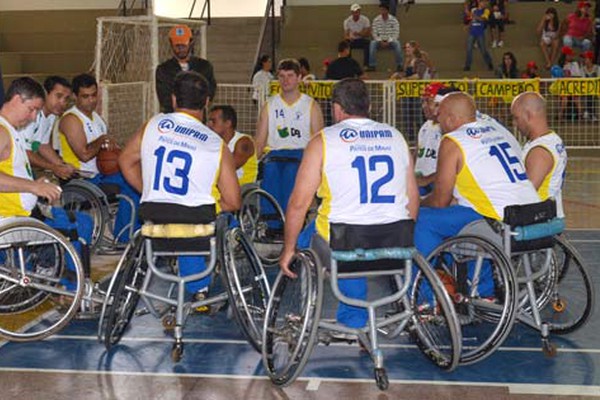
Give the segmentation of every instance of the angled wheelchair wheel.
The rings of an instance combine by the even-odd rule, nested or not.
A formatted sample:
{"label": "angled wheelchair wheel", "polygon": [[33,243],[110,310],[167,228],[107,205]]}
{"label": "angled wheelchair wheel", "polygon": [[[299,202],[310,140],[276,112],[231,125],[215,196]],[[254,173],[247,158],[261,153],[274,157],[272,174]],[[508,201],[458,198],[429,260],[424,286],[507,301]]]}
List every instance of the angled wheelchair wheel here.
{"label": "angled wheelchair wheel", "polygon": [[84,291],[84,274],[80,258],[71,243],[58,232],[39,221],[28,218],[15,218],[14,222],[7,219],[0,229],[0,336],[8,340],[17,341],[29,341],[42,339],[51,335],[63,328],[77,313]]}
{"label": "angled wheelchair wheel", "polygon": [[276,264],[283,248],[283,236],[284,214],[280,206],[273,196],[267,192],[259,188],[249,190],[243,197],[242,204],[238,216],[242,230],[247,236],[256,250],[262,262],[266,265],[271,265]]}
{"label": "angled wheelchair wheel", "polygon": [[559,334],[565,334],[573,332],[583,326],[589,319],[593,312],[595,296],[593,284],[589,271],[583,259],[579,253],[568,241],[564,235],[559,235],[553,250],[558,267],[558,276],[556,284],[552,290],[548,304],[541,311],[542,320],[550,323],[550,331]]}
{"label": "angled wheelchair wheel", "polygon": [[266,313],[262,352],[263,364],[271,380],[279,386],[285,386],[291,384],[302,371],[309,358],[318,335],[318,326],[321,312],[323,291],[323,274],[321,266],[315,253],[310,250],[302,250],[296,257],[292,264],[292,270],[297,274],[297,278],[293,279],[287,277],[280,273],[273,286]]}
{"label": "angled wheelchair wheel", "polygon": [[62,187],[63,191],[61,197],[63,208],[68,211],[80,212],[88,214],[92,218],[94,225],[92,233],[92,239],[89,245],[91,253],[95,252],[98,248],[104,235],[107,222],[110,218],[107,204],[104,196],[100,196],[96,193],[88,188],[87,185],[93,185],[90,183],[86,183],[86,186],[76,183],[70,183]]}
{"label": "angled wheelchair wheel", "polygon": [[442,279],[445,287],[453,301],[456,313],[460,324],[463,343],[460,364],[471,364],[487,357],[502,344],[510,332],[515,321],[517,304],[517,284],[510,263],[502,251],[488,240],[475,236],[458,236],[445,241],[429,255],[428,261]]}
{"label": "angled wheelchair wheel", "polygon": [[448,371],[452,370],[458,366],[461,354],[461,329],[450,297],[441,279],[420,254],[416,254],[413,260],[415,275],[409,298],[403,301],[410,303],[408,308],[413,312],[409,330],[423,354],[437,366]]}
{"label": "angled wheelchair wheel", "polygon": [[243,333],[254,348],[260,352],[262,347],[261,341],[265,315],[270,292],[269,283],[258,256],[252,247],[247,238],[240,228],[234,228],[223,233],[223,238],[221,242],[221,248],[224,270],[223,279],[228,292],[234,315]]}
{"label": "angled wheelchair wheel", "polygon": [[107,301],[111,300],[111,304],[107,308],[103,321],[101,323],[104,331],[101,336],[104,340],[105,347],[109,349],[120,341],[123,335],[126,331],[133,316],[140,297],[139,292],[143,284],[147,268],[144,249],[144,240],[140,235],[136,235],[134,239],[127,248],[121,259],[123,263],[115,277],[111,290],[107,294]]}

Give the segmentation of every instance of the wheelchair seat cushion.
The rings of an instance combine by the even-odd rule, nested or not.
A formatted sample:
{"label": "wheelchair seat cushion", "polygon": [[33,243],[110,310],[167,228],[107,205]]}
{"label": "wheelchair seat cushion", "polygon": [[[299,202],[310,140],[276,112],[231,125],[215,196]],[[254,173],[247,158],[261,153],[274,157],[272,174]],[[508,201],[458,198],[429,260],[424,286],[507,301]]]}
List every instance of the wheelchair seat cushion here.
{"label": "wheelchair seat cushion", "polygon": [[195,207],[191,207],[177,204],[152,202],[143,202],[139,208],[139,213],[140,219],[146,222],[151,222],[155,224],[212,224],[216,219],[216,210],[214,204]]}
{"label": "wheelchair seat cushion", "polygon": [[[335,251],[347,251],[359,249],[407,248],[412,248],[414,245],[414,226],[415,224],[413,220],[401,220],[392,223],[373,225],[360,225],[332,223],[330,226],[330,248]],[[380,271],[402,269],[405,265],[405,260],[384,258],[370,261],[358,261],[354,262],[338,261],[338,271],[341,273],[346,273],[366,271]],[[328,266],[328,262],[323,264]]]}
{"label": "wheelchair seat cushion", "polygon": [[[548,222],[556,217],[556,203],[554,199],[548,199],[544,202],[520,205],[513,205],[505,207],[504,212],[504,222],[510,226],[511,230],[521,227]],[[545,248],[553,247],[555,242],[553,236],[549,236],[530,240],[516,240],[511,236],[511,252],[521,252],[537,250]]]}

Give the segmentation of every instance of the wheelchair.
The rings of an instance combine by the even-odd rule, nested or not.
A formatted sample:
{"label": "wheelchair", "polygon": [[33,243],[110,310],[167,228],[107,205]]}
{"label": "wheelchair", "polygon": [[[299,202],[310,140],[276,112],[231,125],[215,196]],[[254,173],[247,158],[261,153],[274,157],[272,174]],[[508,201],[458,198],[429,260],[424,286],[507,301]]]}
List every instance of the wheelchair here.
{"label": "wheelchair", "polygon": [[[377,332],[392,339],[407,331],[422,353],[432,362],[443,370],[452,370],[458,365],[461,349],[460,328],[450,299],[439,278],[425,260],[412,246],[412,238],[408,247],[393,247],[362,249],[335,249],[331,250],[322,238],[315,236],[310,249],[298,251],[291,264],[291,270],[298,276],[293,279],[280,273],[274,283],[265,318],[262,355],[263,364],[272,382],[280,386],[288,386],[300,375],[311,354],[313,348],[318,342],[329,344],[333,337],[331,332],[341,332],[357,336],[362,347],[367,350],[374,363],[374,376],[378,389],[387,390],[389,383]],[[336,299],[350,305],[367,309],[368,313],[367,327],[356,329],[325,320],[322,315],[325,276],[329,278],[331,288]],[[397,290],[376,299],[364,301],[347,297],[339,289],[339,279],[387,277],[394,280]],[[377,317],[377,310],[387,306],[392,312],[382,317]],[[323,267],[321,260],[329,264]]]}
{"label": "wheelchair", "polygon": [[280,255],[283,248],[283,228],[285,220],[283,211],[281,207],[273,196],[259,187],[254,187],[244,191],[242,197],[242,204],[238,213],[237,218],[240,222],[240,226],[242,230],[248,237],[264,265],[275,265],[278,261]]}
{"label": "wheelchair", "polygon": [[550,333],[565,334],[572,332],[584,325],[592,313],[594,302],[593,284],[582,258],[563,235],[564,221],[555,217],[556,209],[553,200],[527,205],[506,207],[504,222],[480,220],[467,225],[458,236],[445,241],[432,252],[428,259],[438,272],[448,276],[451,282],[449,291],[461,324],[463,339],[469,346],[464,346],[460,364],[470,364],[488,357],[504,342],[516,320],[541,332],[542,351],[548,356],[555,356],[556,348],[549,340]]}
{"label": "wheelchair", "polygon": [[130,221],[117,234],[113,236],[115,218],[120,200],[124,200],[130,205],[131,209],[135,209],[134,203],[129,197],[119,193],[119,187],[115,184],[102,184],[98,186],[83,179],[72,179],[62,186],[63,191],[61,197],[62,207],[69,211],[83,212],[89,214],[94,222],[94,227],[90,249],[92,253],[109,253],[123,250],[125,246],[119,243],[119,239],[126,234],[131,238],[134,232],[135,220],[135,213],[132,213]]}
{"label": "wheelchair", "polygon": [[84,267],[80,258],[72,244],[60,233],[37,219],[26,217],[14,217],[0,220],[0,337],[9,341],[25,342],[43,339],[57,332],[65,326],[78,312],[86,293]]}
{"label": "wheelchair", "polygon": [[[179,362],[183,355],[183,331],[186,320],[194,309],[229,302],[230,308],[242,331],[252,346],[258,351],[261,347],[263,321],[270,290],[270,286],[259,259],[246,236],[239,227],[229,228],[224,217],[218,217],[215,237],[215,224],[201,225],[174,224],[158,225],[145,224],[135,235],[122,256],[110,282],[100,316],[98,336],[108,350],[121,340],[134,316],[147,311],[162,321],[163,327],[168,331],[172,331],[175,341],[172,347],[171,355],[173,362]],[[217,274],[221,275],[225,291],[202,300],[185,300],[185,283],[198,280],[212,275],[214,284]],[[207,264],[205,271],[184,277],[178,276],[176,258],[183,255],[206,256]],[[145,307],[136,311],[140,298]]]}

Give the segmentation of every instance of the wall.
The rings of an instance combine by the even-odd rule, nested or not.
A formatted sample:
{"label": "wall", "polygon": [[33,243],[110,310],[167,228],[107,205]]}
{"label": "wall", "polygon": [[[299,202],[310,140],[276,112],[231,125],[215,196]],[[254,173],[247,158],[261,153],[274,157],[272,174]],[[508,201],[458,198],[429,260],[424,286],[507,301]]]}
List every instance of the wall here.
{"label": "wall", "polygon": [[[117,9],[120,2],[119,0],[29,0],[25,1],[21,0],[1,0],[0,11],[30,11],[53,10],[74,10],[97,9]],[[138,4],[141,2],[135,2]]]}
{"label": "wall", "polygon": [[[287,6],[303,6],[326,5],[349,5],[356,2],[362,5],[371,4],[376,5],[381,2],[378,0],[314,0],[287,0]],[[416,0],[416,3],[420,4],[431,3],[429,4],[444,3],[464,3],[460,0]]]}
{"label": "wall", "polygon": [[[211,0],[211,17],[219,17],[264,16],[267,0]],[[155,10],[156,15],[164,16],[174,18],[188,17],[194,0],[154,0]],[[194,11],[193,17],[199,17],[205,2],[204,0],[197,0]]]}

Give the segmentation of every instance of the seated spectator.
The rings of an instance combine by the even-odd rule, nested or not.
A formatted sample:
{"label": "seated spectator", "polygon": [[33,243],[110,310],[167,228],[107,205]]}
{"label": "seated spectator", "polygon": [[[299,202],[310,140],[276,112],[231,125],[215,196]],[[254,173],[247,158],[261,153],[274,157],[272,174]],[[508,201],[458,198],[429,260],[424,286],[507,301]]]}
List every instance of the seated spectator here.
{"label": "seated spectator", "polygon": [[[424,51],[421,51],[416,41],[408,41],[404,47],[405,53],[405,60],[403,77],[406,79],[417,79],[424,80],[431,79],[435,72],[431,66],[431,62]],[[393,79],[402,77],[402,74],[397,72],[390,78]]]}
{"label": "seated spectator", "polygon": [[491,0],[490,4],[491,10],[489,21],[489,25],[492,41],[492,48],[501,47],[504,45],[503,38],[505,28],[505,24],[507,20],[508,12],[507,14],[508,1],[504,0]]}
{"label": "seated spectator", "polygon": [[522,76],[522,78],[527,79],[531,79],[538,78],[540,77],[538,73],[538,68],[535,62],[530,60],[527,64],[526,68]]}
{"label": "seated spectator", "polygon": [[498,68],[496,72],[496,77],[504,79],[515,79],[519,77],[516,58],[512,52],[505,52],[503,55],[502,62]]}
{"label": "seated spectator", "polygon": [[254,103],[258,102],[260,91],[260,89],[268,85],[268,82],[274,79],[272,72],[272,61],[269,55],[264,54],[260,58],[255,69],[252,80],[253,92],[252,98]]}
{"label": "seated spectator", "polygon": [[364,74],[358,62],[350,56],[350,43],[344,40],[338,44],[338,58],[331,62],[328,67],[325,74],[325,79],[332,80],[340,80],[346,78],[361,78]]}
{"label": "seated spectator", "polygon": [[371,33],[371,27],[369,19],[365,16],[361,15],[361,6],[355,3],[351,5],[350,9],[351,11],[351,15],[343,21],[344,39],[349,42],[350,49],[363,49],[363,66],[367,67],[369,64],[369,48]]}
{"label": "seated spectator", "polygon": [[316,76],[310,72],[310,65],[308,61],[305,57],[299,57],[298,60],[300,67],[301,80],[305,83],[316,79]]}
{"label": "seated spectator", "polygon": [[540,44],[546,63],[545,67],[548,69],[556,62],[559,46],[559,31],[560,25],[557,10],[553,7],[549,7],[545,12],[540,21],[537,28],[537,32],[541,35]]}
{"label": "seated spectator", "polygon": [[596,1],[594,13],[594,24],[595,38],[594,43],[595,41],[595,47],[594,51],[596,63],[600,64],[600,6],[600,2]]}
{"label": "seated spectator", "polygon": [[568,15],[563,22],[561,26],[561,33],[563,33],[563,45],[573,48],[577,48],[583,51],[587,51],[591,49],[592,44],[593,22],[589,14],[590,3],[586,1],[579,1],[575,12]]}
{"label": "seated spectator", "polygon": [[379,7],[381,13],[373,20],[372,29],[372,38],[369,49],[369,66],[368,70],[375,70],[376,66],[376,59],[375,54],[378,49],[392,49],[395,54],[396,71],[402,71],[403,65],[403,57],[401,45],[399,39],[399,24],[396,18],[389,14],[389,6],[383,2]]}
{"label": "seated spectator", "polygon": [[[591,51],[587,51],[580,55],[583,59],[583,63],[581,66],[581,71],[584,77],[591,78],[595,78],[600,77],[600,66],[594,63],[594,53]],[[584,96],[585,108],[583,116],[583,120],[588,120],[597,121],[597,117],[596,113],[597,107],[597,96]]]}

